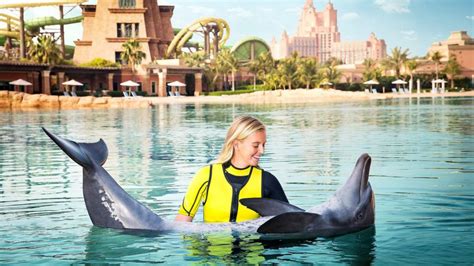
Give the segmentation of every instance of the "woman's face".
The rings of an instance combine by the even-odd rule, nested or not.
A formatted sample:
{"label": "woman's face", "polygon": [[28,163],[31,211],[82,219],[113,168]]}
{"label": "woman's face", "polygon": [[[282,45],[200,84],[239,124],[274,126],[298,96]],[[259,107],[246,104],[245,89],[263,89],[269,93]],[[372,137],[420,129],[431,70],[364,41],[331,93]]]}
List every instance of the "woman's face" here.
{"label": "woman's face", "polygon": [[263,155],[266,142],[266,130],[260,130],[255,132],[243,140],[238,140],[234,141],[234,154],[231,160],[232,164],[236,167],[240,168],[244,168],[250,166],[257,166],[259,162],[261,154]]}

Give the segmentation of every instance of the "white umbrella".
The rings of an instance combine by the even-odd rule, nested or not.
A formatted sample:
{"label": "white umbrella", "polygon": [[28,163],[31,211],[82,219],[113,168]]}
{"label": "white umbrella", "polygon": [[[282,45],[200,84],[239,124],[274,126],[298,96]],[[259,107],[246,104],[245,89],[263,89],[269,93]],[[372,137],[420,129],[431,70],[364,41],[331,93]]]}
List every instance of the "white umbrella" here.
{"label": "white umbrella", "polygon": [[22,79],[18,79],[10,82],[8,83],[12,85],[25,86],[29,86],[33,84],[29,82]]}
{"label": "white umbrella", "polygon": [[[17,86],[29,86],[33,84],[29,82],[22,79],[18,79],[16,80],[15,80],[11,82],[9,82],[9,84]],[[23,91],[25,91],[24,89]]]}
{"label": "white umbrella", "polygon": [[119,84],[122,86],[133,87],[138,87],[139,85],[139,84],[131,80],[126,81]]}
{"label": "white umbrella", "polygon": [[129,80],[121,83],[119,84],[122,86],[129,87],[128,92],[130,95],[131,91],[131,87],[137,87],[141,85],[131,80]]}
{"label": "white umbrella", "polygon": [[394,84],[399,85],[402,84],[407,84],[407,82],[403,80],[399,79],[396,80],[391,83]]}
{"label": "white umbrella", "polygon": [[179,87],[183,87],[187,85],[183,83],[178,81],[174,81],[167,84],[170,86]]}
{"label": "white umbrella", "polygon": [[378,85],[379,83],[378,81],[374,80],[370,80],[365,82],[362,84],[369,85],[370,85],[370,89],[372,90],[372,85]]}
{"label": "white umbrella", "polygon": [[83,86],[83,84],[73,79],[70,80],[62,83],[63,85],[78,86]]}
{"label": "white umbrella", "polygon": [[362,84],[371,85],[377,85],[380,83],[378,81],[374,80],[370,80],[365,82]]}
{"label": "white umbrella", "polygon": [[398,89],[399,85],[403,84],[403,85],[407,84],[407,82],[403,80],[399,79],[396,80],[392,82],[392,84],[396,84]]}
{"label": "white umbrella", "polygon": [[62,83],[62,84],[68,86],[72,86],[72,90],[71,90],[74,96],[76,96],[75,91],[75,87],[78,86],[83,86],[83,84],[73,79],[70,80]]}

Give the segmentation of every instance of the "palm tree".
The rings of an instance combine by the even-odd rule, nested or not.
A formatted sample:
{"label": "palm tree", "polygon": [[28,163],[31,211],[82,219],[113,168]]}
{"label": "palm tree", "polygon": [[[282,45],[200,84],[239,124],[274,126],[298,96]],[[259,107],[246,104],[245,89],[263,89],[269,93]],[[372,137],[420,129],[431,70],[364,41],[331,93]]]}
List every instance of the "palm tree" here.
{"label": "palm tree", "polygon": [[122,61],[126,63],[131,67],[132,71],[132,76],[135,72],[135,66],[141,64],[142,60],[146,58],[146,54],[145,53],[141,51],[141,46],[139,42],[134,39],[130,39],[121,45],[124,50],[121,54],[121,57]]}
{"label": "palm tree", "polygon": [[410,75],[410,79],[413,79],[413,75],[417,68],[418,68],[419,64],[419,62],[414,59],[410,60],[408,60],[405,65],[407,69],[408,70]]}
{"label": "palm tree", "polygon": [[216,76],[216,80],[221,72],[223,75],[223,80],[224,82],[228,80],[227,77],[228,73],[232,71],[232,70],[228,62],[228,58],[231,54],[229,49],[224,49],[219,52],[219,53],[214,63],[214,68],[217,78]]}
{"label": "palm tree", "polygon": [[253,74],[253,85],[255,91],[256,89],[256,82],[258,73],[260,70],[259,62],[256,60],[251,60],[248,64],[248,71]]}
{"label": "palm tree", "polygon": [[326,64],[325,68],[322,70],[323,76],[326,82],[329,82],[335,84],[339,81],[343,73],[336,68],[340,63],[340,60],[335,59],[331,59],[327,61]]}
{"label": "palm tree", "polygon": [[448,78],[451,82],[451,89],[455,88],[454,87],[454,80],[455,76],[460,74],[461,72],[461,67],[458,62],[457,63],[456,57],[452,56],[448,61],[444,70]]}
{"label": "palm tree", "polygon": [[310,85],[317,82],[321,79],[318,71],[318,67],[319,67],[316,59],[314,58],[306,58],[301,60],[299,66],[298,64],[297,72],[300,81],[306,85],[306,89],[309,89]]}
{"label": "palm tree", "polygon": [[[257,74],[259,76],[264,77],[269,73],[275,69],[275,62],[271,55],[271,53],[267,51],[260,54],[259,55],[256,59],[259,70]],[[263,81],[266,86],[266,82],[264,78]]]}
{"label": "palm tree", "polygon": [[366,80],[366,81],[376,79],[374,80],[379,80],[382,75],[381,71],[379,67],[377,67],[377,63],[375,60],[368,58],[364,60],[363,64],[365,69],[363,73],[363,79]]}
{"label": "palm tree", "polygon": [[441,59],[445,58],[444,57],[439,51],[435,51],[429,55],[429,59],[435,63],[436,79],[438,79],[439,67],[440,62],[441,64]]}
{"label": "palm tree", "polygon": [[291,90],[293,86],[293,84],[296,80],[297,78],[298,60],[299,62],[298,54],[297,52],[293,52],[291,56],[291,57],[281,60],[277,68],[279,72],[281,75],[281,79],[285,81],[286,86],[284,87],[288,86],[288,89]]}
{"label": "palm tree", "polygon": [[60,49],[56,45],[54,40],[52,36],[48,35],[41,35],[37,37],[36,44],[32,39],[28,44],[28,56],[36,62],[41,63],[46,63],[52,65],[59,63],[62,59]]}
{"label": "palm tree", "polygon": [[197,51],[199,52],[189,53],[182,53],[180,57],[182,59],[183,59],[185,64],[190,67],[204,67],[205,65],[206,56],[204,52],[205,51]]}
{"label": "palm tree", "polygon": [[391,52],[392,54],[384,61],[384,65],[389,69],[391,69],[395,70],[395,75],[397,79],[400,77],[400,73],[401,69],[405,64],[408,59],[409,49],[404,49],[406,50],[402,51],[401,47],[394,47]]}
{"label": "palm tree", "polygon": [[286,83],[286,81],[283,77],[282,73],[276,68],[274,68],[268,73],[263,78],[266,85],[274,89],[279,89],[277,88],[285,87]]}

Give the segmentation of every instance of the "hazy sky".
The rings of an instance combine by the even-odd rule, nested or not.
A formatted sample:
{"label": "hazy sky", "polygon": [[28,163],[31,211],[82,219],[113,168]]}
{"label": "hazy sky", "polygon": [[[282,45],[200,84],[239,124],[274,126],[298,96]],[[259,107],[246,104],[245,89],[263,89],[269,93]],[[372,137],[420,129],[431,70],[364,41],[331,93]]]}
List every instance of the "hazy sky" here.
{"label": "hazy sky", "polygon": [[[446,40],[452,31],[466,30],[472,38],[474,34],[474,0],[331,0],[338,13],[338,25],[342,40],[366,40],[373,31],[377,37],[385,40],[388,46],[388,54],[393,47],[398,46],[409,49],[410,56],[425,55],[432,42]],[[203,1],[195,0],[159,0],[159,5],[175,5],[174,14],[172,18],[173,27],[186,27],[199,18],[206,17],[219,17],[224,19],[229,23],[231,30],[231,36],[227,44],[232,44],[243,38],[250,36],[257,36],[264,39],[269,43],[274,35],[279,41],[282,31],[286,30],[290,36],[294,35],[305,0],[207,0]],[[66,26],[67,43],[82,37],[82,28],[80,24]],[[49,15],[57,16],[57,11],[45,8],[27,9],[26,18]],[[313,0],[317,11],[321,11],[329,1],[326,0]],[[80,10],[76,7],[69,12],[68,16],[80,14]],[[92,0],[88,3],[97,3]]]}

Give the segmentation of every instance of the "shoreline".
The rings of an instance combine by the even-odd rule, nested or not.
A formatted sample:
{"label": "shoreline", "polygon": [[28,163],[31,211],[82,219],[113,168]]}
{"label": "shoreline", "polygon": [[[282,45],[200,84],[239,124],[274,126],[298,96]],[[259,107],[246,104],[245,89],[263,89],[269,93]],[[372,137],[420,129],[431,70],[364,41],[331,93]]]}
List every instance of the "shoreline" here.
{"label": "shoreline", "polygon": [[325,90],[323,89],[297,89],[293,90],[258,91],[252,93],[233,95],[211,96],[202,96],[154,97],[132,97],[128,98],[107,96],[103,97],[86,96],[82,97],[76,97],[58,96],[39,94],[29,94],[20,92],[0,91],[0,110],[35,109],[57,109],[112,108],[145,108],[156,105],[163,104],[189,104],[193,103],[212,104],[257,104],[306,103],[329,102],[344,102],[388,99],[399,98],[453,97],[474,96],[474,91],[459,92],[407,94],[389,93],[384,94],[380,93],[375,94],[363,92],[358,92],[340,91],[332,89]]}

